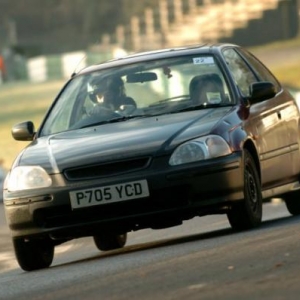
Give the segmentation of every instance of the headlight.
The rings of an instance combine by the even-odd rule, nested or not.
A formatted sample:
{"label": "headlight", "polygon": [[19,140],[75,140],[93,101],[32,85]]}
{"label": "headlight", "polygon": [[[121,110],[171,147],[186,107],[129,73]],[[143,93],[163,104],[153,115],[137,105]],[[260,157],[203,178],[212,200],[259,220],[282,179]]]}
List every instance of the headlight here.
{"label": "headlight", "polygon": [[42,167],[38,166],[20,166],[13,169],[8,176],[7,181],[7,189],[10,191],[15,191],[29,189],[42,188],[50,186],[53,183],[50,177]]}
{"label": "headlight", "polygon": [[192,140],[185,143],[176,148],[169,160],[169,164],[173,166],[192,162],[204,160],[217,157],[224,156],[228,155],[232,153],[230,147],[224,139],[219,136],[214,135],[207,136]]}

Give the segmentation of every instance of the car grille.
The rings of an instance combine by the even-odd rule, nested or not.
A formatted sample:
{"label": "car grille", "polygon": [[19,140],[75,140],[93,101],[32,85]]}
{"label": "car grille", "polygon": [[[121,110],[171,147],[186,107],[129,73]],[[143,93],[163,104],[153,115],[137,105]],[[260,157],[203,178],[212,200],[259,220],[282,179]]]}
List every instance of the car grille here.
{"label": "car grille", "polygon": [[102,164],[92,165],[79,167],[65,170],[64,174],[67,179],[71,181],[74,180],[81,180],[99,178],[104,177],[136,171],[141,170],[146,168],[150,165],[151,159],[150,157],[144,157],[142,158],[134,159],[118,161]]}

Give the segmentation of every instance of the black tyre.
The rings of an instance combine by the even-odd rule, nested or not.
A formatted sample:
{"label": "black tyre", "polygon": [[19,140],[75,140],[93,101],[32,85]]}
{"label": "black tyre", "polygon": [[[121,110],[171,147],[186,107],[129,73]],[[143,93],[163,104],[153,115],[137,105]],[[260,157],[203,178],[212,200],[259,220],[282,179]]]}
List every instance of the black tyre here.
{"label": "black tyre", "polygon": [[298,191],[294,192],[292,192],[283,196],[283,198],[285,201],[286,207],[290,214],[295,215],[300,215],[300,192]]}
{"label": "black tyre", "polygon": [[53,243],[49,240],[43,239],[34,239],[30,240],[20,239],[14,239],[13,244],[17,260],[21,268],[26,271],[31,271],[50,267],[54,257],[54,247]]}
{"label": "black tyre", "polygon": [[122,234],[104,233],[102,234],[96,235],[93,237],[94,239],[95,244],[99,250],[104,251],[112,250],[121,248],[125,246],[127,239],[127,233]]}
{"label": "black tyre", "polygon": [[261,222],[262,218],[262,198],[261,187],[259,178],[255,163],[252,157],[248,151],[244,149],[244,201],[238,202],[233,205],[231,210],[227,213],[228,219],[230,224],[234,230],[244,230],[253,228],[259,226]]}

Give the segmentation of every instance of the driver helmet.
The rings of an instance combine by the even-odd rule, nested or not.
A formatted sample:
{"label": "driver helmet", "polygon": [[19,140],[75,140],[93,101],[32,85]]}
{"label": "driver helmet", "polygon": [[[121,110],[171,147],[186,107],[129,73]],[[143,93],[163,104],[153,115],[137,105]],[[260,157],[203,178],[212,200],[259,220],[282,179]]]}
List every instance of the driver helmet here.
{"label": "driver helmet", "polygon": [[98,103],[102,101],[105,102],[105,97],[108,102],[111,97],[117,97],[125,95],[124,90],[124,84],[121,78],[119,77],[109,77],[109,78],[98,80],[100,81],[95,81],[90,84],[89,85],[89,96],[92,101],[96,103]]}

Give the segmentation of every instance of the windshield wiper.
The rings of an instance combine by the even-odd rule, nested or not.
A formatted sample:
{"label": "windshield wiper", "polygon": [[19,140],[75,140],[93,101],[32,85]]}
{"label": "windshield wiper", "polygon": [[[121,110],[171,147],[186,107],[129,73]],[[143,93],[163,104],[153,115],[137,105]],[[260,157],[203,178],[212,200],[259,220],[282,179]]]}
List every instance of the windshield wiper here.
{"label": "windshield wiper", "polygon": [[173,111],[171,111],[171,113],[175,113],[189,111],[204,109],[209,108],[216,108],[223,107],[232,106],[232,104],[199,104],[201,105],[197,105],[186,107],[185,108]]}
{"label": "windshield wiper", "polygon": [[121,122],[136,118],[143,118],[153,116],[151,115],[146,115],[142,114],[144,115],[136,115],[122,116],[106,120],[104,120],[96,122],[90,123],[80,127],[80,128],[84,128],[96,126],[113,123]]}

